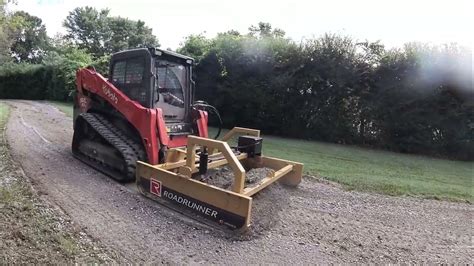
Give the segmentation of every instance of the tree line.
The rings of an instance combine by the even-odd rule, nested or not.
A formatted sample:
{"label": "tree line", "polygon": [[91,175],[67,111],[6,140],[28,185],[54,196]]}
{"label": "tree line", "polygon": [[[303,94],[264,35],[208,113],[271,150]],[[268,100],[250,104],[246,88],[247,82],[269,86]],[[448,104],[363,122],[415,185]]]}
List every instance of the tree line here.
{"label": "tree line", "polygon": [[72,10],[62,23],[67,33],[50,38],[46,33],[46,28],[41,19],[26,12],[20,11],[9,13],[4,10],[8,1],[0,0],[0,98],[47,99],[63,101],[70,100],[70,92],[75,89],[75,73],[77,69],[93,64],[99,72],[107,73],[109,57],[112,53],[131,48],[154,46],[159,46],[158,39],[152,33],[152,29],[142,21],[131,20],[126,18],[110,16],[108,9],[97,10],[91,7],[79,7]]}
{"label": "tree line", "polygon": [[220,109],[226,127],[238,125],[260,128],[266,133],[289,137],[340,143],[361,145],[401,152],[427,154],[437,156],[470,160],[474,159],[474,93],[472,85],[472,51],[455,44],[436,46],[411,42],[402,48],[387,49],[379,42],[357,42],[349,37],[331,34],[297,43],[285,37],[284,31],[272,28],[267,22],[250,28],[247,34],[230,31],[209,39],[201,35],[190,35],[177,51],[197,58],[196,77],[197,95]]}
{"label": "tree line", "polygon": [[[176,51],[196,58],[195,75],[197,97],[217,107],[227,128],[236,125],[260,128],[264,133],[289,137],[365,146],[401,152],[425,154],[456,159],[474,160],[474,94],[472,86],[472,51],[456,44],[437,46],[410,42],[401,48],[388,49],[380,42],[357,41],[347,36],[328,34],[297,43],[286,37],[285,32],[266,23],[260,23],[243,33],[233,30],[208,38],[200,34],[188,36]],[[0,55],[0,98],[52,99],[66,100],[70,91],[74,89],[74,73],[77,68],[92,64],[103,73],[107,73],[107,63],[111,53],[130,48],[153,46],[159,46],[158,40],[144,22],[109,16],[109,11],[83,7],[72,10],[64,21],[67,34],[50,39],[46,35],[40,19],[23,12],[10,14],[0,13],[0,47],[8,47],[8,53]],[[3,38],[6,34],[15,38]]]}

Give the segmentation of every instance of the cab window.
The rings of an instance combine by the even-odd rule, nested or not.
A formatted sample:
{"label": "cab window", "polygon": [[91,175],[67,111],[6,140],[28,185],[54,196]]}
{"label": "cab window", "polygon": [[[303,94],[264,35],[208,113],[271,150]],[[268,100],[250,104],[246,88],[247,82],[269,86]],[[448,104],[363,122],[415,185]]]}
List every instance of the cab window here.
{"label": "cab window", "polygon": [[140,58],[135,58],[137,59],[132,59],[114,62],[112,80],[114,83],[121,84],[141,84],[143,80],[144,70],[144,61]]}
{"label": "cab window", "polygon": [[145,77],[145,57],[136,57],[133,58],[118,60],[113,63],[112,71],[112,76],[111,80],[113,84],[131,99],[138,102],[143,106],[149,106],[149,95],[146,84],[144,81]]}

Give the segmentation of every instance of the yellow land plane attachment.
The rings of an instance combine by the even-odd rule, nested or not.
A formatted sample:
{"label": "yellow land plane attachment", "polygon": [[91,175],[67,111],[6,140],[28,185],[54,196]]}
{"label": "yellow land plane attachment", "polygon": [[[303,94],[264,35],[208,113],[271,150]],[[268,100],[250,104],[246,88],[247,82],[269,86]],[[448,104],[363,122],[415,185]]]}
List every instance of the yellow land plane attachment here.
{"label": "yellow land plane attachment", "polygon": [[[171,149],[167,155],[167,163],[156,165],[152,165],[138,161],[137,166],[136,183],[141,193],[148,197],[168,205],[171,204],[183,210],[184,213],[192,213],[206,218],[230,229],[246,229],[251,223],[251,216],[252,196],[276,181],[292,186],[298,185],[301,181],[302,176],[303,164],[295,162],[263,156],[261,152],[262,139],[258,130],[236,127],[223,137],[223,141],[192,136],[188,136],[187,148]],[[217,168],[227,166],[233,171],[233,181],[231,186],[227,189],[208,184],[199,178],[209,169]],[[272,169],[267,176],[252,184],[246,183],[246,170],[263,167]],[[239,139],[239,146],[233,150],[226,141],[237,135],[245,135],[250,136],[251,145],[240,145],[242,139]],[[242,143],[248,143],[248,139],[243,139]]]}

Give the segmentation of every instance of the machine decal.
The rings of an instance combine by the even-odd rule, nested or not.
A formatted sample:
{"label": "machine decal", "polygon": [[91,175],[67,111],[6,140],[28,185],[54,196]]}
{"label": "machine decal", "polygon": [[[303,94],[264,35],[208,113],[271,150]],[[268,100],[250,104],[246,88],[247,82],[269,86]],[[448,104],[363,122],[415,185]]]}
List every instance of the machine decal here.
{"label": "machine decal", "polygon": [[210,216],[213,218],[217,218],[218,211],[217,213],[217,211],[213,209],[196,203],[183,197],[169,191],[170,190],[165,190],[163,194],[164,197],[175,202],[179,204],[181,204],[189,208],[199,212],[205,215]]}
{"label": "machine decal", "polygon": [[151,193],[159,197],[163,196],[162,195],[162,187],[161,182],[154,179],[150,179],[150,193]]}
{"label": "machine decal", "polygon": [[163,186],[162,191],[163,198],[167,199],[167,200],[179,205],[184,206],[195,213],[206,218],[214,221],[221,225],[225,225],[232,229],[242,228],[245,224],[245,218],[218,208],[209,204],[203,202],[185,195],[173,190]]}
{"label": "machine decal", "polygon": [[90,98],[85,96],[81,94],[78,94],[77,99],[79,107],[79,108],[81,111],[82,112],[87,112],[87,111],[90,107]]}
{"label": "machine decal", "polygon": [[161,191],[161,198],[166,200],[176,205],[183,206],[190,211],[196,214],[206,218],[215,222],[218,224],[223,225],[231,229],[236,229],[241,228],[245,225],[246,221],[245,217],[232,213],[209,204],[178,192],[167,187],[163,185],[158,180],[151,178],[149,182],[147,178],[141,177],[138,185],[142,187],[146,192],[146,190],[150,191],[152,195],[159,196],[151,191],[155,190],[151,187],[158,181],[160,185]]}
{"label": "machine decal", "polygon": [[112,90],[108,87],[104,85],[103,84],[102,89],[103,93],[112,101],[116,104],[118,104],[118,99],[117,97]]}

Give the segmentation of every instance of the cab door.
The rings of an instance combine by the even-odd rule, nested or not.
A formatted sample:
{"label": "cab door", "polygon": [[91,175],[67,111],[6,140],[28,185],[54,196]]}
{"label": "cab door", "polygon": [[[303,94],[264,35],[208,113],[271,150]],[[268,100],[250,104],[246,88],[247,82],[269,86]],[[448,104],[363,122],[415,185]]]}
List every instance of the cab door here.
{"label": "cab door", "polygon": [[153,76],[151,72],[151,56],[147,49],[139,49],[113,54],[111,62],[109,80],[119,89],[131,99],[139,103],[146,108],[150,108],[152,105],[152,97],[151,88],[153,80]]}

